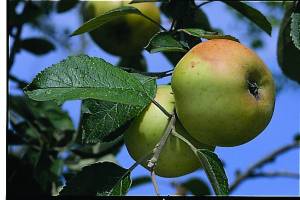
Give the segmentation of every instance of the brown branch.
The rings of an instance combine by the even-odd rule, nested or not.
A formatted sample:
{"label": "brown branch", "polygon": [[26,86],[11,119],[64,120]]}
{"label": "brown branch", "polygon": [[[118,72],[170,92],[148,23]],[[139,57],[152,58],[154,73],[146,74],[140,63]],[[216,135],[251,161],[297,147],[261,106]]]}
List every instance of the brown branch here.
{"label": "brown branch", "polygon": [[290,172],[286,172],[277,171],[273,172],[264,172],[254,173],[250,178],[268,177],[281,177],[294,178],[299,179],[300,175],[298,173]]}
{"label": "brown branch", "polygon": [[173,18],[171,25],[169,29],[169,32],[171,32],[175,26],[177,21],[174,19]]}
{"label": "brown branch", "polygon": [[164,134],[153,150],[153,157],[149,160],[147,165],[150,169],[154,169],[156,165],[158,159],[163,147],[165,147],[164,146],[174,127],[175,122],[176,118],[175,119],[175,114],[173,114],[169,122]]}
{"label": "brown branch", "polygon": [[[16,54],[19,50],[20,46],[19,45],[21,40],[21,36],[23,28],[24,23],[21,23],[16,26],[16,33],[13,35],[14,41],[13,45],[12,45],[8,61],[8,73],[9,73],[13,65],[15,58]],[[26,1],[22,11],[19,17],[21,17],[22,18],[24,14],[26,9],[27,9],[28,3],[30,1]]]}
{"label": "brown branch", "polygon": [[237,176],[236,180],[232,183],[229,189],[230,193],[232,193],[242,182],[251,177],[255,176],[255,171],[260,168],[264,166],[266,164],[275,161],[276,158],[280,155],[292,149],[300,147],[300,144],[297,140],[296,142],[284,146],[276,150],[255,163],[251,166],[243,173]]}
{"label": "brown branch", "polygon": [[128,170],[130,172],[134,170],[132,169],[134,169],[140,164],[146,161],[153,153],[151,152],[141,158],[132,165]]}
{"label": "brown branch", "polygon": [[123,70],[130,73],[136,73],[141,74],[143,75],[152,77],[158,79],[166,77],[173,75],[172,74],[173,69],[161,72],[144,72],[130,68],[124,67],[119,67]]}
{"label": "brown branch", "polygon": [[161,196],[160,195],[157,182],[156,183],[156,178],[154,170],[153,170],[149,173],[151,173],[151,179],[154,186],[155,192],[157,196]]}
{"label": "brown branch", "polygon": [[16,27],[16,33],[14,37],[14,42],[11,48],[11,49],[8,62],[8,72],[10,71],[13,65],[16,54],[19,50],[19,45],[21,38],[20,39],[23,27],[23,24],[21,24]]}
{"label": "brown branch", "polygon": [[154,24],[159,27],[160,27],[161,30],[166,31],[168,30],[162,26],[162,25],[151,18],[147,16],[142,13],[141,12],[141,16],[142,16],[153,23]]}
{"label": "brown branch", "polygon": [[176,119],[175,114],[172,114],[167,127],[166,128],[164,133],[160,140],[156,145],[153,150],[153,155],[151,159],[149,160],[148,161],[147,166],[149,167],[151,174],[152,182],[154,186],[156,194],[159,196],[159,192],[157,183],[155,177],[155,168],[157,164],[158,159],[161,152],[166,143],[167,140],[171,134],[173,129],[174,129]]}
{"label": "brown branch", "polygon": [[157,101],[154,100],[156,99],[151,99],[152,103],[154,103],[167,117],[172,118],[173,115],[171,114],[167,111],[166,111],[164,107],[160,105]]}
{"label": "brown branch", "polygon": [[207,1],[202,3],[196,6],[198,8],[199,8],[209,3],[216,1],[217,0],[209,0]]}

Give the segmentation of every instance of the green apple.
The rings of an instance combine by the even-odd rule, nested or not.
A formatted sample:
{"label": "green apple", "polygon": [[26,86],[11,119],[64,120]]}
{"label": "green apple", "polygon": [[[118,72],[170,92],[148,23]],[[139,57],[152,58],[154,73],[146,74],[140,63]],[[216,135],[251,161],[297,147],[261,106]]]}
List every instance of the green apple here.
{"label": "green apple", "polygon": [[[103,49],[108,52],[115,55],[122,56],[130,56],[139,54],[147,44],[149,40],[155,33],[159,31],[159,27],[152,22],[141,16],[134,14],[129,14],[127,15],[121,16],[113,20],[108,22],[95,30],[90,32],[90,34],[95,43],[99,45]],[[138,9],[145,15],[157,22],[160,23],[160,13],[158,7],[155,6],[155,3],[141,3],[129,4],[130,1],[116,0],[112,1],[89,1],[84,4],[83,9],[83,20],[86,21],[92,18],[102,15],[110,10],[118,8],[124,6],[130,6],[134,7]]]}
{"label": "green apple", "polygon": [[[124,134],[124,138],[125,144],[129,153],[134,160],[138,160],[140,159],[152,151],[163,135],[168,123],[168,117],[155,105],[152,102],[133,122]],[[176,137],[171,135],[168,139],[160,154],[155,171],[158,176],[167,177],[178,177],[192,172],[201,167],[201,164],[188,145]],[[174,112],[174,99],[170,85],[164,85],[158,87],[155,99],[161,105],[170,113]],[[214,147],[200,143],[195,140],[184,130],[179,121],[178,120],[175,124],[176,131],[191,142],[196,147],[209,149],[213,151]],[[141,164],[147,169],[147,161]]]}
{"label": "green apple", "polygon": [[206,144],[220,146],[235,146],[243,144],[253,139],[266,128],[273,114],[275,98],[275,85],[271,73],[263,62],[254,51],[235,41],[223,39],[215,39],[206,41],[195,46],[179,61],[174,70],[171,83],[172,89],[174,93],[176,111],[182,124],[192,137]]}

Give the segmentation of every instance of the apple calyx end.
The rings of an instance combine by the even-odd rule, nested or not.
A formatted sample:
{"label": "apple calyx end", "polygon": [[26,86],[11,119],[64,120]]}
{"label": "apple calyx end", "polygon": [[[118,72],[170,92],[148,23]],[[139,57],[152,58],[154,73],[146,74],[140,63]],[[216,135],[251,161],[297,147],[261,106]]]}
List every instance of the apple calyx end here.
{"label": "apple calyx end", "polygon": [[258,84],[254,81],[252,81],[248,80],[247,82],[247,86],[250,93],[250,94],[254,96],[256,100],[259,100],[260,99],[259,90],[258,92],[259,88]]}

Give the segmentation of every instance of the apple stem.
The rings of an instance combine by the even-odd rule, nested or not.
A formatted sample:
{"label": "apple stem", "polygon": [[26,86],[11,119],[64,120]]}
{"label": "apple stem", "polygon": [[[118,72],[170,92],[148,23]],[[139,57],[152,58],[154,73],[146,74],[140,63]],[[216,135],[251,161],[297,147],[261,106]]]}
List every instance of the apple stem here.
{"label": "apple stem", "polygon": [[148,166],[150,169],[154,169],[156,165],[156,163],[158,159],[162,149],[166,142],[174,127],[174,126],[176,119],[175,114],[174,114],[170,116],[172,117],[171,118],[166,129],[164,134],[161,138],[159,142],[158,142],[153,150],[153,156],[148,162]]}
{"label": "apple stem", "polygon": [[197,6],[195,7],[199,8],[205,5],[214,1],[217,1],[215,0],[211,0],[204,2],[200,4]]}
{"label": "apple stem", "polygon": [[170,27],[169,32],[171,32],[176,24],[177,21],[174,19],[173,19]]}
{"label": "apple stem", "polygon": [[197,151],[197,148],[184,137],[178,133],[177,134],[176,130],[172,130],[172,135],[178,138],[188,145],[194,153],[195,152]]}
{"label": "apple stem", "polygon": [[123,70],[129,73],[136,73],[141,74],[147,76],[153,77],[157,79],[163,78],[166,77],[171,76],[174,69],[169,70],[161,72],[145,72],[137,70],[131,68],[123,67],[119,67]]}
{"label": "apple stem", "polygon": [[154,170],[157,164],[158,159],[161,152],[166,142],[175,126],[176,119],[175,114],[172,114],[169,122],[167,127],[166,128],[164,133],[160,140],[155,146],[152,153],[153,153],[153,157],[149,160],[147,165],[150,169],[152,180],[156,193],[159,197],[159,193],[157,184],[155,178],[155,174]]}
{"label": "apple stem", "polygon": [[167,29],[162,26],[162,25],[151,18],[147,16],[142,13],[141,14],[141,15],[150,21],[154,24],[160,27],[160,29],[165,30],[163,31],[167,31]]}
{"label": "apple stem", "polygon": [[152,103],[153,103],[165,114],[168,118],[172,118],[173,116],[173,115],[169,113],[169,112],[165,110],[165,108],[158,103],[158,102],[153,99],[151,99]]}
{"label": "apple stem", "polygon": [[149,172],[151,173],[151,179],[154,186],[155,192],[157,196],[160,196],[158,185],[156,179],[155,172],[153,171]]}
{"label": "apple stem", "polygon": [[140,164],[146,161],[149,157],[153,155],[153,152],[151,152],[149,153],[134,163],[128,170],[130,172],[134,170],[132,169],[134,169]]}

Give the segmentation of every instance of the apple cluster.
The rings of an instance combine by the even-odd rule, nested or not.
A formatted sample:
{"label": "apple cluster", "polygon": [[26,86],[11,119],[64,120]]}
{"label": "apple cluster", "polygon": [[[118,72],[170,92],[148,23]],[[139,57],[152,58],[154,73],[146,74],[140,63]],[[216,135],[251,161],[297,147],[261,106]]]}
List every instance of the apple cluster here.
{"label": "apple cluster", "polygon": [[[155,100],[169,113],[176,114],[177,118],[175,125],[176,132],[182,136],[198,149],[208,149],[214,152],[215,146],[231,147],[246,143],[258,136],[266,127],[270,121],[274,110],[275,94],[275,86],[270,71],[256,53],[238,42],[225,39],[213,39],[198,44],[185,54],[175,67],[172,76],[171,85],[162,85],[158,86]],[[93,40],[101,47],[108,52],[120,56],[129,56],[140,52],[152,35],[158,31],[158,27],[142,17],[134,15],[128,15],[105,25],[91,33]],[[138,160],[153,150],[162,137],[169,122],[169,118],[152,102],[131,124],[124,134],[124,141],[129,153],[134,160]],[[179,138],[171,134],[163,148],[158,159],[155,169],[156,174],[163,177],[178,177],[193,172],[202,166],[189,146]],[[104,3],[91,1],[86,4],[84,15],[85,20],[102,14],[109,10],[129,4],[122,1],[112,1]],[[140,11],[160,23],[159,9],[152,3],[139,3],[130,5],[137,7]],[[148,169],[146,161],[141,165]]]}
{"label": "apple cluster", "polygon": [[[197,148],[205,148],[213,151],[216,146],[235,146],[243,144],[253,139],[265,129],[273,114],[275,98],[275,88],[271,73],[261,59],[250,49],[235,41],[223,39],[214,39],[199,44],[192,48],[177,64],[172,75],[171,85],[162,85],[158,86],[155,100],[163,106],[168,112],[177,114],[178,118],[175,127],[177,133],[184,137]],[[168,117],[152,102],[134,121],[124,135],[125,143],[130,155],[137,160],[152,150],[161,138],[168,124]],[[159,157],[155,171],[157,175],[165,177],[176,177],[190,173],[201,167],[198,160],[188,145],[171,134]],[[147,163],[141,164],[147,169]]]}

